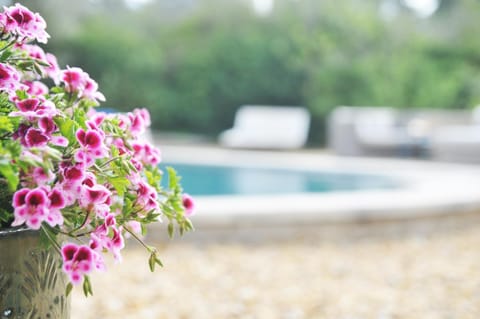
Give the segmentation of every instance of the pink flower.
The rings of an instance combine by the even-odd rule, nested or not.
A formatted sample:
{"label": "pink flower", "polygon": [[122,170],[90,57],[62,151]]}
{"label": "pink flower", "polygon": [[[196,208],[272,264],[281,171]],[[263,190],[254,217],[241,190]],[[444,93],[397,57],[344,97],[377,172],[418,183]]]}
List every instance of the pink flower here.
{"label": "pink flower", "polygon": [[74,166],[68,166],[64,168],[63,174],[65,181],[66,182],[70,184],[79,184],[83,181],[85,174],[84,170],[78,165]]}
{"label": "pink flower", "polygon": [[60,209],[65,207],[66,203],[63,193],[58,189],[53,189],[49,194],[48,196],[50,200],[50,208]]}
{"label": "pink flower", "polygon": [[21,78],[20,74],[17,70],[10,66],[4,63],[0,63],[0,91],[6,91],[12,99],[15,95],[15,92],[18,90],[26,89],[26,86],[20,82]]}
{"label": "pink flower", "polygon": [[50,66],[44,68],[47,74],[54,82],[57,86],[60,82],[62,76],[60,68],[58,64],[57,59],[54,55],[50,53],[46,53],[46,61]]}
{"label": "pink flower", "polygon": [[68,139],[62,136],[52,136],[50,142],[55,145],[58,146],[65,147],[69,145]]}
{"label": "pink flower", "polygon": [[139,181],[136,186],[137,190],[137,198],[136,203],[141,206],[145,213],[152,210],[159,210],[159,205],[157,199],[158,195],[155,189],[144,181]]}
{"label": "pink flower", "polygon": [[134,151],[134,154],[135,158],[145,164],[155,166],[159,164],[161,160],[161,155],[160,151],[149,143],[143,142],[135,142],[137,143],[132,143],[132,147]]}
{"label": "pink flower", "polygon": [[78,163],[82,163],[88,167],[92,166],[94,163],[94,159],[104,157],[108,151],[104,145],[103,141],[105,137],[103,131],[99,130],[91,129],[84,131],[83,129],[79,129],[76,134],[76,137],[81,147],[75,154],[75,159]]}
{"label": "pink flower", "polygon": [[39,127],[45,134],[50,135],[55,131],[57,130],[57,128],[52,118],[47,117],[43,117],[39,119],[38,124]]}
{"label": "pink flower", "polygon": [[62,189],[67,205],[72,205],[80,195],[82,188],[82,182],[85,176],[84,166],[80,165],[73,166],[67,166],[63,168],[63,179],[59,186]]}
{"label": "pink flower", "polygon": [[95,266],[95,252],[89,247],[85,245],[78,245],[71,243],[66,244],[62,247],[63,267],[64,272],[68,275],[70,280],[72,284],[76,285],[82,282],[84,276],[92,271]]}
{"label": "pink flower", "polygon": [[134,113],[137,113],[143,120],[147,128],[148,127],[151,125],[151,120],[149,111],[145,108],[140,108],[142,109],[138,109],[134,110]]}
{"label": "pink flower", "polygon": [[60,72],[62,76],[61,79],[65,84],[65,87],[67,92],[82,92],[84,88],[86,81],[86,73],[81,69],[77,67],[67,67],[67,69]]}
{"label": "pink flower", "polygon": [[144,118],[145,117],[140,116],[137,111],[136,113],[129,113],[129,118],[131,122],[130,131],[134,136],[140,135],[140,134],[144,133],[146,128],[146,124]]}
{"label": "pink flower", "polygon": [[46,57],[46,55],[43,49],[40,47],[36,45],[26,44],[24,44],[20,47],[24,50],[29,54],[29,56],[35,59],[40,60],[43,62],[47,62]]}
{"label": "pink flower", "polygon": [[83,185],[78,199],[80,206],[91,209],[95,209],[96,206],[99,206],[100,212],[104,212],[105,210],[109,211],[109,207],[101,206],[108,200],[112,193],[104,186],[99,184],[92,185],[94,186]]}
{"label": "pink flower", "polygon": [[79,141],[80,145],[91,151],[99,149],[102,147],[102,137],[97,130],[89,130],[85,132],[83,129],[79,129],[76,134],[77,140]]}
{"label": "pink flower", "polygon": [[36,185],[45,185],[53,181],[55,177],[55,175],[50,171],[45,172],[43,168],[39,167],[35,167],[37,168],[34,168],[32,174],[33,180]]}
{"label": "pink flower", "polygon": [[105,101],[105,97],[102,93],[98,91],[98,83],[89,77],[85,80],[85,84],[82,96],[92,101],[96,102],[100,101],[104,102]]}
{"label": "pink flower", "polygon": [[186,194],[183,194],[182,200],[183,206],[185,210],[185,214],[187,217],[190,216],[194,215],[195,211],[195,203],[193,199],[190,195]]}
{"label": "pink flower", "polygon": [[[73,92],[77,93],[79,98],[85,98],[92,101],[96,103],[99,101],[105,101],[105,97],[102,93],[98,91],[98,86],[97,82],[90,78],[89,74],[85,72],[81,69],[77,67],[67,67],[67,69],[60,72],[60,80],[65,83],[65,88],[67,92]],[[49,59],[53,59],[50,56]]]}
{"label": "pink flower", "polygon": [[49,204],[49,200],[44,189],[38,188],[32,190],[24,188],[18,191],[14,194],[13,201],[14,213],[15,219],[11,226],[18,226],[24,223],[30,228],[35,230],[40,228],[42,222],[47,219],[49,213],[48,208]]}
{"label": "pink flower", "polygon": [[20,100],[22,101],[17,101],[16,105],[18,109],[22,112],[24,112],[35,111],[39,105],[40,103],[41,102],[37,99],[35,98],[29,98],[31,99]]}
{"label": "pink flower", "polygon": [[48,197],[50,201],[49,211],[49,215],[47,217],[46,221],[49,225],[53,227],[57,225],[62,225],[64,221],[63,215],[60,210],[66,206],[66,201],[62,191],[58,189],[54,189],[49,193]]}
{"label": "pink flower", "polygon": [[123,237],[120,229],[116,227],[116,222],[115,218],[113,214],[108,214],[105,218],[104,223],[96,228],[92,235],[92,240],[91,247],[93,246],[97,250],[105,249],[113,253],[116,261],[121,261],[120,250],[124,248],[125,245]]}
{"label": "pink flower", "polygon": [[[133,220],[126,223],[126,224],[131,231],[138,235],[141,235],[142,231],[141,223],[137,221]],[[129,235],[128,233],[125,234]]]}
{"label": "pink flower", "polygon": [[47,94],[49,91],[48,87],[44,84],[42,82],[36,81],[31,82],[27,81],[24,82],[24,83],[27,87],[27,93],[33,96],[39,96]]}
{"label": "pink flower", "polygon": [[52,117],[58,114],[58,110],[57,110],[55,105],[50,101],[40,97],[38,98],[29,98],[24,100],[16,101],[16,105],[19,110],[18,112],[11,112],[10,114],[13,116],[22,116],[33,122],[34,118],[43,117]]}
{"label": "pink flower", "polygon": [[110,242],[110,246],[109,248],[112,253],[113,253],[114,257],[117,262],[121,262],[122,258],[120,252],[125,246],[123,237],[121,233],[121,231],[116,228],[112,228],[113,232],[113,235]]}
{"label": "pink flower", "polygon": [[25,146],[30,147],[41,147],[46,145],[49,140],[49,137],[40,130],[39,129],[29,128],[25,136]]}
{"label": "pink flower", "polygon": [[4,24],[4,30],[15,33],[22,37],[29,39],[35,39],[41,43],[47,43],[47,40],[49,37],[48,33],[45,31],[46,27],[46,23],[44,19],[37,13],[33,13],[25,7],[17,3],[15,6],[8,7],[4,7],[5,13],[6,18]]}
{"label": "pink flower", "polygon": [[101,125],[104,121],[106,117],[106,114],[101,112],[89,112],[88,117],[91,119],[87,121],[87,126],[95,130],[99,130]]}
{"label": "pink flower", "polygon": [[21,144],[25,145],[25,136],[29,128],[30,127],[25,124],[21,123],[23,124],[20,124],[17,130],[13,133],[12,138],[16,140],[19,139]]}

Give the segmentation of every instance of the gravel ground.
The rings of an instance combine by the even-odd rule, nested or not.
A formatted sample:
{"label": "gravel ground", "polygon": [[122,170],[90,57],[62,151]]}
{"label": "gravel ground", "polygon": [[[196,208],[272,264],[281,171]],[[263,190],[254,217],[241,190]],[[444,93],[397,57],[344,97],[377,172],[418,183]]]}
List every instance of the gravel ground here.
{"label": "gravel ground", "polygon": [[185,238],[169,242],[153,238],[159,245],[165,267],[152,274],[148,269],[146,252],[136,245],[125,250],[123,264],[110,266],[108,273],[92,277],[95,296],[85,299],[81,294],[81,289],[75,289],[72,300],[72,319],[108,318],[199,318],[253,318],[292,319],[296,318],[381,319],[480,318],[480,214],[452,218],[447,217],[421,221],[346,225],[328,225],[290,230],[265,231],[261,229],[221,231],[207,230],[190,234]]}

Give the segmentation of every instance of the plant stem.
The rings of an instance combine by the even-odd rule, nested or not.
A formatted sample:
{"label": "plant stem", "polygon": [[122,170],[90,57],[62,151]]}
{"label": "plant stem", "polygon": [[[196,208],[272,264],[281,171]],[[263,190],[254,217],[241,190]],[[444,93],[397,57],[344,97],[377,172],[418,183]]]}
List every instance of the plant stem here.
{"label": "plant stem", "polygon": [[13,40],[10,42],[2,48],[0,49],[0,53],[13,46],[16,42],[17,41]]}
{"label": "plant stem", "polygon": [[107,161],[99,166],[99,170],[100,169],[104,167],[110,163],[118,159],[122,159],[122,156],[118,156],[113,158],[112,158]]}
{"label": "plant stem", "polygon": [[41,228],[44,233],[52,244],[55,249],[61,254],[61,248],[60,246],[55,239],[51,237],[48,230],[46,230],[45,226],[42,225]]}
{"label": "plant stem", "polygon": [[69,232],[68,236],[78,237],[73,233],[79,230],[85,226],[89,218],[91,211],[88,211],[82,224],[78,227]]}
{"label": "plant stem", "polygon": [[135,233],[128,228],[129,227],[124,226],[124,229],[142,245],[149,253],[156,252],[156,249],[149,246],[144,243],[142,239],[138,237]]}

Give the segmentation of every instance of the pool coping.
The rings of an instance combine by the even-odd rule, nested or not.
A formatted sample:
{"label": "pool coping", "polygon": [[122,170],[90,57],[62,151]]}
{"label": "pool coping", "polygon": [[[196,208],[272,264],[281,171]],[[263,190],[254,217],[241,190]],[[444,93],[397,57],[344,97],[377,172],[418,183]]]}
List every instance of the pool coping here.
{"label": "pool coping", "polygon": [[407,219],[464,213],[480,211],[480,166],[407,159],[353,157],[340,157],[323,152],[308,151],[288,152],[235,150],[201,146],[180,146],[166,145],[161,147],[165,161],[183,163],[233,165],[299,170],[328,170],[332,171],[388,175],[406,184],[406,188],[383,190],[347,191],[333,193],[276,195],[196,196],[196,206],[197,214],[191,219],[198,228],[212,227],[275,226],[308,225],[320,223],[354,222]]}

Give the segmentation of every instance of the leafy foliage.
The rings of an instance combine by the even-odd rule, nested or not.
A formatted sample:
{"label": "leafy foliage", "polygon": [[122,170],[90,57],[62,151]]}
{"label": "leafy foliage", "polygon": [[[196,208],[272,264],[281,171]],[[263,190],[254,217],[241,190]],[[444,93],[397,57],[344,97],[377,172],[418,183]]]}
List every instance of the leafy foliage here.
{"label": "leafy foliage", "polygon": [[[136,109],[132,112],[114,113],[97,112],[94,108],[105,99],[96,82],[79,67],[60,69],[54,56],[31,42],[35,40],[43,43],[47,41],[46,25],[40,16],[19,4],[0,11],[0,19],[9,19],[9,25],[0,25],[0,228],[20,226],[39,231],[41,242],[57,249],[63,258],[63,269],[71,281],[67,288],[68,294],[73,286],[82,282],[85,296],[93,294],[92,286],[88,275],[91,271],[105,268],[103,254],[111,252],[117,260],[121,258],[119,251],[125,247],[124,236],[127,232],[144,245],[150,255],[149,265],[153,272],[155,265],[162,265],[155,249],[145,244],[139,235],[147,225],[158,221],[163,216],[176,221],[181,233],[193,228],[186,216],[193,213],[191,198],[183,193],[174,169],[169,169],[171,189],[164,189],[159,185],[163,174],[159,169],[160,151],[141,136],[150,125],[150,115],[146,109]],[[51,81],[56,85],[50,88],[42,81]],[[184,197],[188,199],[188,207],[183,205]],[[13,17],[25,17],[18,21]]]}
{"label": "leafy foliage", "polygon": [[[123,109],[133,104],[149,105],[155,129],[202,133],[213,137],[232,124],[235,110],[243,104],[306,105],[314,115],[311,142],[319,143],[324,139],[323,123],[328,113],[337,105],[387,105],[402,108],[471,108],[480,102],[480,70],[477,28],[480,5],[474,0],[442,1],[438,13],[428,19],[419,19],[399,1],[395,1],[400,9],[397,16],[388,20],[379,14],[380,0],[356,1],[276,0],[274,10],[269,17],[257,17],[248,6],[249,1],[200,0],[193,6],[186,5],[173,8],[164,0],[157,0],[135,11],[107,1],[99,1],[95,4],[76,4],[76,8],[64,8],[71,15],[50,17],[56,24],[69,17],[77,26],[50,43],[66,64],[80,64],[97,77],[112,106]],[[57,0],[31,3],[47,14],[63,3]]]}

